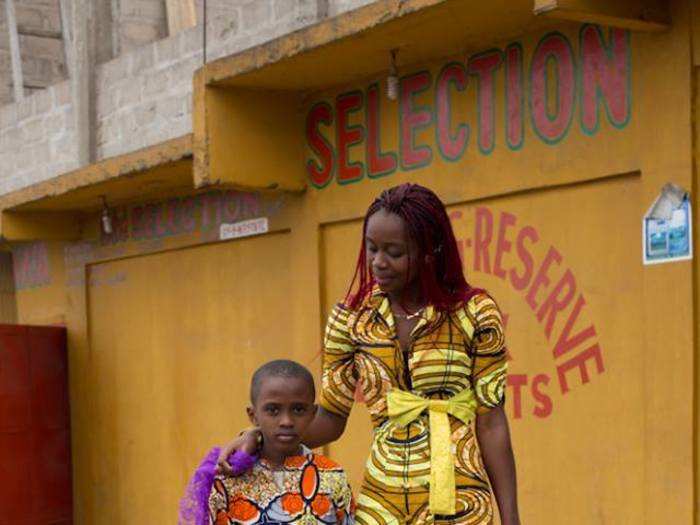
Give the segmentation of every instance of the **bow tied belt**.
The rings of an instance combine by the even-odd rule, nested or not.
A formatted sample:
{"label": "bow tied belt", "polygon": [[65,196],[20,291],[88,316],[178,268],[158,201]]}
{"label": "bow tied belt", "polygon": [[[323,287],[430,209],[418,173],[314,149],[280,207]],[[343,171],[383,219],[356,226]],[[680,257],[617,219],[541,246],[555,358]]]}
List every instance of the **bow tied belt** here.
{"label": "bow tied belt", "polygon": [[400,389],[394,389],[387,394],[387,406],[389,419],[404,427],[418,418],[423,411],[428,410],[430,430],[430,460],[431,464],[429,498],[429,506],[431,514],[450,515],[456,514],[456,491],[454,458],[451,449],[451,434],[448,414],[467,424],[474,419],[477,404],[472,388],[466,388],[450,399],[442,400],[431,400]]}

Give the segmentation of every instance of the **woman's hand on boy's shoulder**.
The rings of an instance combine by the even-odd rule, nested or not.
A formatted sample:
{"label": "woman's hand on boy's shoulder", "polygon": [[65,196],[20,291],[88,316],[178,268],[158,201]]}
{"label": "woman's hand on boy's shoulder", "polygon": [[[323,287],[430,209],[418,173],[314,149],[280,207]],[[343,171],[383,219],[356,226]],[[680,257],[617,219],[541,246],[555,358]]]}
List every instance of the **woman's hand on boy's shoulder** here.
{"label": "woman's hand on boy's shoulder", "polygon": [[216,473],[231,476],[235,475],[228,461],[229,456],[239,449],[250,455],[255,455],[258,449],[260,433],[258,429],[249,429],[242,433],[236,438],[222,447],[217,460]]}

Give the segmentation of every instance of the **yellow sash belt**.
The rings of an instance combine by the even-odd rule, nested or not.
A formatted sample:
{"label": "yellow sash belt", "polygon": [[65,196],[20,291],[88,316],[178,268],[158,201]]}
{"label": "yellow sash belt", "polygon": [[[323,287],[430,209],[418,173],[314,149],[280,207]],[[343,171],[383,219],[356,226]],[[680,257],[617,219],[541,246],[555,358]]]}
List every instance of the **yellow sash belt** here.
{"label": "yellow sash belt", "polygon": [[405,426],[417,419],[422,412],[427,409],[429,414],[430,436],[430,451],[431,471],[429,501],[429,507],[432,514],[451,515],[456,514],[456,490],[453,454],[451,448],[451,434],[448,413],[467,424],[475,417],[476,401],[472,388],[466,388],[448,400],[435,400],[427,399],[406,391],[395,389],[389,392],[387,396],[388,417],[401,426]]}

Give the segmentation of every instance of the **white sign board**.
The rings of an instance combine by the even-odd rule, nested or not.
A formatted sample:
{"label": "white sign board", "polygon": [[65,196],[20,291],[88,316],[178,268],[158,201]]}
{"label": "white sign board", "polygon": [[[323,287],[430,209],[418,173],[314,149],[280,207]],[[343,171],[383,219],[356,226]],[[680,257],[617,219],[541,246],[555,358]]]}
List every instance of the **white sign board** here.
{"label": "white sign board", "polygon": [[234,223],[222,223],[220,226],[220,239],[225,240],[262,234],[268,232],[268,221],[267,217],[263,217]]}
{"label": "white sign board", "polygon": [[654,217],[650,210],[643,219],[643,261],[645,265],[654,264],[692,259],[692,208],[689,200],[686,196],[678,207],[669,211],[666,217]]}

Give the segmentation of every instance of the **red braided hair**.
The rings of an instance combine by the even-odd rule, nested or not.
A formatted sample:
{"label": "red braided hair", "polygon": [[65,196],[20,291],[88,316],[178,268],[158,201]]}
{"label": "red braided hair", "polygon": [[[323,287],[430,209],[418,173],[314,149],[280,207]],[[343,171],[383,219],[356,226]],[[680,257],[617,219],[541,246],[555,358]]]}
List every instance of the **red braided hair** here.
{"label": "red braided hair", "polygon": [[416,264],[422,299],[442,311],[452,311],[481,290],[472,288],[465,279],[454,233],[444,205],[434,192],[417,184],[405,183],[386,190],[370,205],[364,218],[362,242],[353,279],[344,301],[351,309],[356,309],[371,292],[374,285],[374,280],[368,268],[366,249],[366,233],[368,221],[371,216],[381,210],[398,215],[405,223],[408,235],[418,248],[418,256],[416,261],[409,261],[409,264]]}

